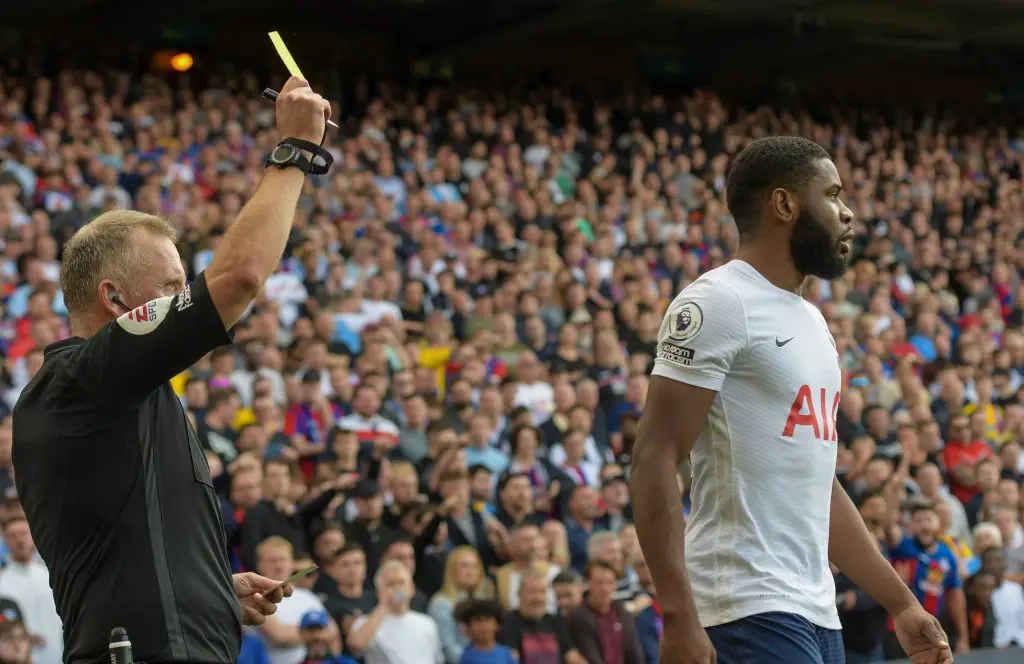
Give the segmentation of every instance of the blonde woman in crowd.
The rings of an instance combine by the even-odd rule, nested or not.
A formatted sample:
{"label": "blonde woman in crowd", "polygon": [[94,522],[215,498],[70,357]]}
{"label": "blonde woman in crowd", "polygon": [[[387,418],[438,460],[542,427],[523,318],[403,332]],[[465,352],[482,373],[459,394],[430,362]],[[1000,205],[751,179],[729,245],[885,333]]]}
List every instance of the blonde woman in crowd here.
{"label": "blonde woman in crowd", "polygon": [[443,653],[448,664],[458,664],[462,654],[469,641],[460,629],[455,614],[455,607],[465,599],[490,599],[494,597],[493,584],[486,578],[481,560],[476,550],[468,545],[454,549],[449,555],[446,563],[443,583],[440,591],[430,600],[427,611],[437,624]]}

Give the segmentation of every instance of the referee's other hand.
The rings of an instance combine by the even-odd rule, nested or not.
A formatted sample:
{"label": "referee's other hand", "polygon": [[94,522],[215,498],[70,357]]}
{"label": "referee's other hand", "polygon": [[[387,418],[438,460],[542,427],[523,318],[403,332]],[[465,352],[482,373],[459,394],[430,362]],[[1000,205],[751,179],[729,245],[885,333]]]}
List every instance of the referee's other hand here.
{"label": "referee's other hand", "polygon": [[293,589],[292,585],[273,580],[251,572],[233,575],[233,585],[241,607],[244,625],[260,625],[264,623],[266,617],[275,613],[279,602],[286,597],[291,596]]}

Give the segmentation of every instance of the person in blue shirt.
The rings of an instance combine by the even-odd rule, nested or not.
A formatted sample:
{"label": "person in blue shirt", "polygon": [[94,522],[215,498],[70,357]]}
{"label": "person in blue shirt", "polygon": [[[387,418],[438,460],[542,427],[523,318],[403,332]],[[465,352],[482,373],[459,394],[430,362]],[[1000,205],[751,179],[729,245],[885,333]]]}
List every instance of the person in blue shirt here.
{"label": "person in blue shirt", "polygon": [[271,664],[268,652],[264,643],[257,633],[247,630],[243,632],[241,649],[236,664]]}
{"label": "person in blue shirt", "polygon": [[311,610],[304,613],[300,619],[299,628],[301,638],[307,650],[302,664],[359,664],[350,657],[341,655],[341,641],[338,637],[338,630],[327,613],[321,610]]}
{"label": "person in blue shirt", "polygon": [[458,664],[516,664],[516,658],[510,648],[497,643],[497,636],[503,615],[502,606],[493,600],[471,599],[460,604],[456,609],[456,616],[470,638],[470,644],[463,652]]}
{"label": "person in blue shirt", "polygon": [[[911,506],[911,522],[907,535],[894,525],[888,538],[891,546],[888,558],[925,610],[937,618],[943,615],[946,601],[956,629],[956,654],[963,654],[969,649],[969,633],[967,628],[966,605],[957,557],[947,545],[936,538],[941,526],[935,506],[930,502],[922,502]],[[887,638],[885,646],[887,656],[898,655],[903,653],[893,653],[895,639]],[[893,632],[893,620],[889,618],[890,638]]]}

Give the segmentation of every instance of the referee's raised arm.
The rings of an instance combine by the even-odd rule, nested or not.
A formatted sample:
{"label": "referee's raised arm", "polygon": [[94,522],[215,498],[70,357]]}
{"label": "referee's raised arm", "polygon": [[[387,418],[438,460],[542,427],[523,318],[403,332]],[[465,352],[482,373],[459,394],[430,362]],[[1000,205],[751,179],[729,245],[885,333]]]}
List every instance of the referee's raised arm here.
{"label": "referee's raised arm", "polygon": [[97,400],[112,407],[135,407],[154,389],[193,364],[212,349],[231,342],[230,331],[279,264],[290,231],[303,182],[310,163],[308,153],[291,144],[319,150],[330,105],[303,80],[291,78],[277,100],[277,127],[283,141],[271,154],[263,181],[224,237],[209,267],[188,285],[175,247],[176,231],[163,219],[142,212],[118,210],[103,214],[75,234],[64,248],[61,277],[73,338],[85,340],[73,353],[59,353],[68,375]]}
{"label": "referee's raised arm", "polygon": [[[227,232],[206,272],[206,285],[226,329],[232,327],[244,313],[267,279],[277,268],[288,238],[305,174],[299,167],[269,168],[256,193],[241,211],[237,219]],[[286,83],[276,101],[276,124],[282,138],[295,138],[319,145],[324,135],[325,123],[330,114],[330,105],[303,80],[292,77]]]}

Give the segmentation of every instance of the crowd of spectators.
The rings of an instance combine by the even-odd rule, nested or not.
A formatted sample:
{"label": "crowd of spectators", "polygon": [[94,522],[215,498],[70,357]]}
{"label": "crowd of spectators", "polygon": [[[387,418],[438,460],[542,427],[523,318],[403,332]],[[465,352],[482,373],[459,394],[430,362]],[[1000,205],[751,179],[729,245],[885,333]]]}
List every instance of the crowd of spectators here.
{"label": "crowd of spectators", "polygon": [[[361,661],[365,663],[655,664],[661,625],[657,596],[635,537],[626,477],[663,311],[676,293],[704,272],[730,260],[738,240],[723,191],[730,161],[750,140],[766,134],[801,134],[831,150],[857,219],[856,263],[843,279],[807,282],[804,296],[822,308],[845,369],[845,390],[833,425],[839,474],[874,532],[927,608],[942,616],[957,647],[1024,647],[1024,530],[1021,515],[1024,337],[1024,294],[1018,285],[1024,262],[1024,151],[1011,129],[834,108],[829,116],[728,105],[708,91],[672,98],[649,94],[585,100],[553,87],[512,96],[499,90],[411,89],[361,84],[336,114],[343,128],[326,141],[336,160],[330,174],[308,179],[282,265],[234,332],[235,344],[217,350],[173,381],[201,438],[222,507],[231,565],[279,579],[318,564],[264,626],[247,631],[240,662]],[[4,412],[43,362],[44,347],[68,334],[57,269],[63,242],[102,210],[131,207],[166,217],[180,230],[179,248],[190,279],[205,268],[226,229],[260,182],[265,154],[277,142],[271,113],[250,76],[193,88],[150,75],[67,70],[53,78],[0,75],[0,336]],[[0,658],[21,664],[60,662],[61,631],[47,580],[13,490],[9,414],[0,426],[0,479],[5,567],[0,573]],[[899,656],[882,610],[840,574],[836,593],[850,662]]]}

